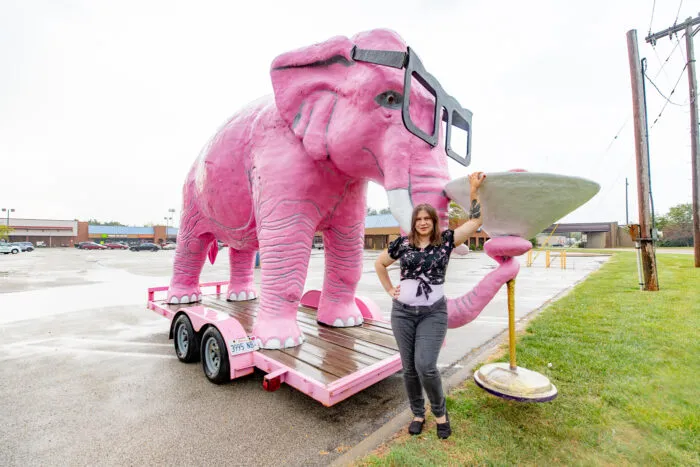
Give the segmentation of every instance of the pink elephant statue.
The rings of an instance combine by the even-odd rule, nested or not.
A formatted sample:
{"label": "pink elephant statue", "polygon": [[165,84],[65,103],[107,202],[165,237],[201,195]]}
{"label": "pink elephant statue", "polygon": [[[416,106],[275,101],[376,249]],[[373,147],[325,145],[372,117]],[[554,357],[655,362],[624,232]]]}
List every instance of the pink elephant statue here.
{"label": "pink elephant statue", "polygon": [[253,331],[266,348],[294,347],[304,340],[295,318],[303,291],[315,231],[323,232],[325,251],[325,276],[316,320],[334,327],[359,326],[364,320],[354,298],[362,270],[367,181],[371,180],[385,186],[391,210],[405,232],[409,230],[412,207],[418,203],[430,203],[440,212],[442,227],[446,227],[448,199],[443,190],[449,180],[446,154],[467,166],[470,141],[460,154],[450,146],[450,128],[455,127],[470,132],[471,113],[457,104],[424,69],[416,55],[394,31],[373,29],[350,38],[338,37],[278,56],[270,66],[274,95],[255,101],[235,115],[217,132],[191,168],[183,189],[184,199],[173,274],[168,293],[168,303],[187,303],[200,301],[199,275],[208,254],[212,262],[218,250],[216,238],[229,245],[230,273],[227,296],[232,301],[257,299],[253,276],[256,250],[260,252],[261,270],[260,302]]}

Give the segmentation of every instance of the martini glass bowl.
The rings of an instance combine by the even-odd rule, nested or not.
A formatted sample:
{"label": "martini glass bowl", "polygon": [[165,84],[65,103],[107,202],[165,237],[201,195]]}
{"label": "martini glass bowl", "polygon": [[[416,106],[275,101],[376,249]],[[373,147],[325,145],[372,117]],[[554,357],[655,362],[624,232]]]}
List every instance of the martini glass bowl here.
{"label": "martini glass bowl", "polygon": [[[487,233],[491,240],[505,246],[501,250],[513,256],[521,255],[528,250],[522,248],[522,239],[529,239],[588,201],[599,192],[600,186],[595,182],[582,178],[555,174],[520,171],[488,173],[479,190],[479,195],[483,219],[482,230]],[[476,384],[488,392],[502,398],[525,402],[545,402],[557,397],[557,388],[543,374],[517,366],[515,347],[515,278],[507,282],[509,335],[509,362],[486,364],[479,368],[473,375]],[[446,186],[445,191],[450,198],[468,210],[471,204],[469,182],[466,176],[452,181]],[[513,247],[509,250],[507,245],[512,242]]]}

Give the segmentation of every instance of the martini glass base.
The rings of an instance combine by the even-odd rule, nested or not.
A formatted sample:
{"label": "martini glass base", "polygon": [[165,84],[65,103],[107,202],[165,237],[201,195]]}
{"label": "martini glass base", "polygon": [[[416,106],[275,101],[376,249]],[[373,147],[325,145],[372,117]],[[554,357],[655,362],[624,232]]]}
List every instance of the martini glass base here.
{"label": "martini glass base", "polygon": [[492,363],[483,366],[475,372],[473,377],[476,384],[483,389],[496,396],[507,399],[523,402],[544,402],[552,400],[557,396],[557,389],[544,375],[521,367],[511,370],[509,363]]}

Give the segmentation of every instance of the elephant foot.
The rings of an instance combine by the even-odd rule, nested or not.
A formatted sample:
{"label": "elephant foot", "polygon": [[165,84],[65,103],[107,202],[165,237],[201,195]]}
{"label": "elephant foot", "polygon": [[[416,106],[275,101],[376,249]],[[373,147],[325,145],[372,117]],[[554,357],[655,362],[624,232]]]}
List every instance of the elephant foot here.
{"label": "elephant foot", "polygon": [[251,284],[245,284],[243,285],[235,283],[229,283],[227,291],[227,301],[244,301],[253,300],[257,298],[257,293],[255,287]]}
{"label": "elephant foot", "polygon": [[261,341],[263,349],[278,349],[294,347],[302,344],[305,339],[295,320],[290,320],[277,318],[273,318],[268,320],[257,320],[253,328],[253,335]]}
{"label": "elephant foot", "polygon": [[168,304],[182,304],[195,303],[201,301],[202,297],[201,291],[198,286],[193,286],[189,287],[183,286],[177,286],[171,285],[168,290],[167,301]]}
{"label": "elephant foot", "polygon": [[317,322],[334,327],[347,327],[358,326],[362,324],[364,320],[363,316],[355,301],[345,304],[329,302],[320,304],[317,314]]}

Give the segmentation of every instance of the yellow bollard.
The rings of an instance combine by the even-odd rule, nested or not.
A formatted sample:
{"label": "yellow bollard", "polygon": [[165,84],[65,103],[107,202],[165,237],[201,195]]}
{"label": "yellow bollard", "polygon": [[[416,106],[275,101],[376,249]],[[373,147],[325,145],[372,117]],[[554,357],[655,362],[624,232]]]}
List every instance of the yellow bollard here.
{"label": "yellow bollard", "polygon": [[550,250],[546,250],[545,265],[546,268],[549,268],[551,263],[551,255]]}
{"label": "yellow bollard", "polygon": [[529,267],[531,267],[533,263],[532,254],[532,249],[527,252],[526,266]]}
{"label": "yellow bollard", "polygon": [[562,250],[560,254],[560,257],[561,269],[566,269],[566,250]]}

